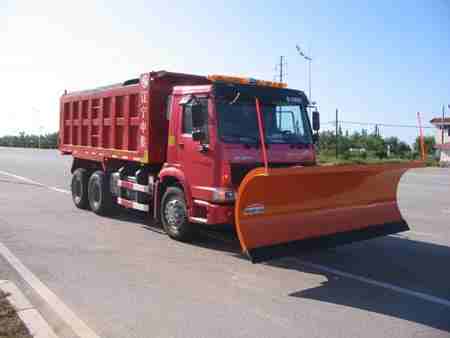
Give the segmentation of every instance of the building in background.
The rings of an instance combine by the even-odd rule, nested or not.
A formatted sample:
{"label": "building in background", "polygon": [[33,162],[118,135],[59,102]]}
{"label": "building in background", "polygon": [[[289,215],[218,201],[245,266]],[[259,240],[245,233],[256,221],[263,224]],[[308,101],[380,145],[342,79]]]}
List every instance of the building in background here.
{"label": "building in background", "polygon": [[446,166],[450,166],[450,117],[448,118],[434,118],[429,122],[434,125],[437,129],[435,139],[436,137],[436,143],[435,148],[440,151],[440,163]]}

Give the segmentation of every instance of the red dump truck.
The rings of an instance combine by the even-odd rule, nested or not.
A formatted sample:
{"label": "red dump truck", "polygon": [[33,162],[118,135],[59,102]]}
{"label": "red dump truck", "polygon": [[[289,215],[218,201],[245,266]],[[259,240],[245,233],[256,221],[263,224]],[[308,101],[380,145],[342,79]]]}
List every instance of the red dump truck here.
{"label": "red dump truck", "polygon": [[396,191],[400,177],[408,168],[422,166],[418,163],[382,165],[322,167],[316,165],[315,143],[318,139],[319,113],[314,111],[312,126],[307,113],[308,99],[302,91],[286,88],[285,84],[267,81],[218,75],[201,76],[161,71],[143,73],[139,78],[112,85],[83,91],[64,93],[60,100],[60,121],[59,148],[62,153],[73,155],[71,191],[74,203],[78,208],[89,209],[98,214],[107,215],[116,205],[141,211],[160,223],[171,238],[184,241],[192,239],[199,224],[208,225],[231,224],[235,226],[243,251],[255,262],[307,249],[332,246],[409,229],[397,206]]}

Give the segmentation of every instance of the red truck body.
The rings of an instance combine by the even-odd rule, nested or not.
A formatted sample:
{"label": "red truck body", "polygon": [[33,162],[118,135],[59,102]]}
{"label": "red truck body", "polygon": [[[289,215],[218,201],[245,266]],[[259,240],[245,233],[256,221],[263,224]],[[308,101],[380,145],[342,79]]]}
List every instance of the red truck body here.
{"label": "red truck body", "polygon": [[169,237],[183,241],[190,240],[199,224],[217,225],[234,224],[243,251],[255,262],[312,248],[333,246],[407,230],[409,226],[402,218],[396,199],[396,191],[401,176],[411,167],[421,167],[422,163],[384,165],[313,167],[316,163],[314,143],[319,139],[311,132],[319,130],[319,112],[313,112],[312,129],[306,109],[310,103],[303,92],[286,88],[283,84],[244,78],[214,75],[208,77],[159,71],[141,74],[140,78],[114,85],[85,91],[66,93],[60,99],[60,130],[59,147],[62,153],[73,155],[71,191],[73,200],[77,207],[105,215],[112,211],[116,204],[145,212],[153,219],[160,222]]}
{"label": "red truck body", "polygon": [[[96,89],[63,94],[60,103],[60,130],[59,149],[64,154],[71,154],[74,158],[72,172],[79,168],[97,169],[113,173],[123,167],[147,168],[153,182],[157,182],[159,187],[151,198],[149,212],[158,219],[162,193],[161,186],[175,182],[183,188],[188,209],[189,220],[195,223],[218,224],[234,224],[234,198],[222,200],[214,196],[237,191],[240,182],[248,171],[262,164],[261,151],[256,147],[248,147],[241,144],[222,143],[217,133],[217,117],[214,104],[213,81],[203,76],[192,75],[160,71],[142,74],[139,79],[130,80],[123,83]],[[209,143],[207,152],[199,151],[200,143],[193,141],[191,134],[182,132],[182,105],[180,101],[189,94],[212,101],[208,109],[209,121],[208,125]],[[313,144],[299,145],[273,144],[268,151],[270,161],[280,166],[298,164],[313,164],[315,160]],[[123,206],[147,211],[147,209],[134,201],[119,197],[118,202]],[[126,184],[132,189],[132,183],[121,182],[123,188]]]}

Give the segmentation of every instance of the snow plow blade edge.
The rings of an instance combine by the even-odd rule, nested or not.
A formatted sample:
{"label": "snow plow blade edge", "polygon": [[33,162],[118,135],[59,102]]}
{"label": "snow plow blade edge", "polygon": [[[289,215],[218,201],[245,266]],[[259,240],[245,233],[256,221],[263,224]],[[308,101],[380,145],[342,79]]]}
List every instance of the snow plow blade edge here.
{"label": "snow plow blade edge", "polygon": [[241,184],[235,208],[236,228],[242,249],[254,263],[316,249],[334,247],[340,245],[409,230],[408,226],[401,216],[397,203],[397,189],[401,176],[409,169],[425,166],[421,161],[408,163],[377,165],[355,165],[312,167],[270,168],[267,174],[263,168],[257,168],[247,174]]}

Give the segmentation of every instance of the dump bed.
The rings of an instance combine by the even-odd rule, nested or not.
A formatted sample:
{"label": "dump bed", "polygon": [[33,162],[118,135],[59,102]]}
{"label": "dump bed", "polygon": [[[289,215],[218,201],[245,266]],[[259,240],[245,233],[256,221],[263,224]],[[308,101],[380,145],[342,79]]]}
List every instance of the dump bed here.
{"label": "dump bed", "polygon": [[143,74],[138,78],[114,85],[84,91],[65,93],[60,100],[60,119],[59,150],[65,154],[71,154],[75,157],[98,161],[104,161],[110,159],[128,160],[151,164],[160,164],[165,162],[168,133],[168,121],[166,115],[166,105],[173,86],[178,85],[198,85],[210,83],[206,77],[186,74],[157,71]]}

